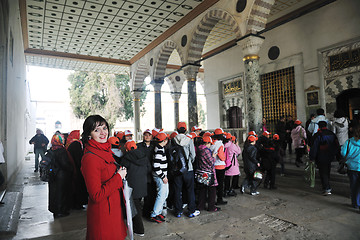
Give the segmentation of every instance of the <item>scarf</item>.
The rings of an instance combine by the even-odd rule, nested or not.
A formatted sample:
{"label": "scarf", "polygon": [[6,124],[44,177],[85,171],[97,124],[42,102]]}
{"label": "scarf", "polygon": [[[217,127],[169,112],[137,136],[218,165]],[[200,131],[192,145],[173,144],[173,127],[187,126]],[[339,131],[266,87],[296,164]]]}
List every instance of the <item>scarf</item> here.
{"label": "scarf", "polygon": [[52,145],[51,149],[53,150],[57,150],[58,149],[64,148],[64,136],[61,134],[57,134],[53,135],[53,136],[51,140],[51,145]]}
{"label": "scarf", "polygon": [[84,153],[89,152],[90,152],[105,160],[106,162],[110,163],[115,161],[113,157],[113,153],[111,149],[111,144],[108,142],[104,143],[100,143],[94,140],[95,139],[90,139],[85,145],[85,149]]}
{"label": "scarf", "polygon": [[77,141],[81,143],[82,146],[82,144],[80,140],[80,130],[73,130],[68,136],[67,138],[66,145],[65,144],[66,150],[70,145],[70,144],[74,142],[75,141]]}

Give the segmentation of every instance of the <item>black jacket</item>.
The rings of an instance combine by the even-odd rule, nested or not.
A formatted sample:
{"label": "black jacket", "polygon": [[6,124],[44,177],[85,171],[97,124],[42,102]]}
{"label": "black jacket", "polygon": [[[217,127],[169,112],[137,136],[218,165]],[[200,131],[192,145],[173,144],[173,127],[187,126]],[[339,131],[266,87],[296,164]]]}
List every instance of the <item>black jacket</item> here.
{"label": "black jacket", "polygon": [[[49,141],[45,135],[43,134],[36,134],[29,142],[30,144],[34,143],[34,150],[37,149],[42,149],[46,150],[47,149],[47,145],[49,142]],[[42,146],[42,144],[45,144],[45,146]]]}
{"label": "black jacket", "polygon": [[254,173],[256,171],[258,167],[257,165],[259,162],[257,159],[257,153],[258,151],[256,146],[251,144],[245,143],[243,153],[242,151],[242,156],[244,164],[244,169],[245,173],[250,175]]}
{"label": "black jacket", "polygon": [[330,162],[335,160],[336,155],[339,153],[340,147],[338,140],[335,134],[331,131],[327,129],[320,129],[313,137],[313,145],[311,146],[309,156],[311,160],[315,160],[315,161],[317,165],[322,164],[330,163]]}
{"label": "black jacket", "polygon": [[72,184],[72,177],[74,169],[72,164],[69,159],[67,154],[65,148],[58,149],[53,151],[54,155],[54,167],[55,175],[53,180],[49,181],[49,203],[48,207],[49,211],[55,214],[62,213],[64,214],[69,212],[72,204],[72,191],[73,193]]}
{"label": "black jacket", "polygon": [[152,169],[151,169],[154,153],[154,149],[155,147],[153,141],[148,148],[145,142],[141,142],[137,144],[137,148],[141,151],[144,152],[147,157],[148,162],[150,166],[150,169],[148,169],[147,178],[147,182],[150,183],[153,181],[152,173]]}
{"label": "black jacket", "polygon": [[151,166],[149,162],[145,153],[140,149],[136,149],[125,153],[121,160],[120,165],[127,167],[127,179],[130,187],[132,187],[133,191],[132,195],[134,199],[141,198],[147,196],[147,175],[150,168],[151,172]]}

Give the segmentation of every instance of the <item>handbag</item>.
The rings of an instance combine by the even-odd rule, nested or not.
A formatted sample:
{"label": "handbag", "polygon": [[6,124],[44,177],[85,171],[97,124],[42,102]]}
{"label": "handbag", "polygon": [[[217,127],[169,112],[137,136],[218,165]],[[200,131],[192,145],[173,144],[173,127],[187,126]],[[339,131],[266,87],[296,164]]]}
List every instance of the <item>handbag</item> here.
{"label": "handbag", "polygon": [[349,146],[350,142],[348,139],[347,150],[345,157],[339,162],[339,165],[337,171],[340,174],[347,174],[348,171],[346,163],[346,159],[349,153]]}
{"label": "handbag", "polygon": [[197,169],[195,173],[195,179],[196,179],[198,183],[205,184],[203,185],[209,186],[213,185],[215,181],[215,177],[213,172],[205,171],[206,170],[201,170]]}
{"label": "handbag", "polygon": [[254,178],[254,179],[258,180],[262,180],[263,176],[263,173],[262,172],[257,170],[258,171],[255,171],[253,176]]}

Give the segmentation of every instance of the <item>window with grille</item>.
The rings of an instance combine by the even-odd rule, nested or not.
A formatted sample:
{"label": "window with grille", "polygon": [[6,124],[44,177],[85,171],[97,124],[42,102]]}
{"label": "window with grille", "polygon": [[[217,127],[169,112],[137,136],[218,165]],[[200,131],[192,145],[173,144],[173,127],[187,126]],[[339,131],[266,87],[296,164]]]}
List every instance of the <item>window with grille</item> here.
{"label": "window with grille", "polygon": [[287,116],[291,115],[295,119],[297,118],[296,113],[295,83],[294,67],[288,68],[265,74],[261,75],[261,93],[262,97],[263,117],[265,117],[267,121],[267,129],[274,135],[275,125],[279,121],[281,116]]}

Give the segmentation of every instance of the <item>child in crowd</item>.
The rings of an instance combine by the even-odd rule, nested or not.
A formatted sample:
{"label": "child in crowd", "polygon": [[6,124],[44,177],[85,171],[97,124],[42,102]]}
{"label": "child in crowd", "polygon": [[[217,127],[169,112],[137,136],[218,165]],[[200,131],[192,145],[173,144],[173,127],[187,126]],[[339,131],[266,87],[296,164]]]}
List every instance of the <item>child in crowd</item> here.
{"label": "child in crowd", "polygon": [[284,176],[284,160],[285,152],[283,148],[282,149],[282,144],[283,144],[281,140],[280,141],[280,136],[278,134],[274,134],[273,136],[273,140],[275,151],[275,161],[276,163],[280,163],[281,169],[280,176]]}
{"label": "child in crowd", "polygon": [[225,155],[226,159],[225,162],[226,166],[225,177],[225,191],[224,195],[227,196],[236,196],[236,194],[234,190],[238,185],[238,184],[240,173],[239,165],[237,157],[240,153],[241,155],[241,150],[236,141],[236,139],[234,144],[231,140],[233,136],[229,133],[226,133],[225,137],[227,141],[224,145],[225,149]]}
{"label": "child in crowd", "polygon": [[165,221],[165,216],[162,215],[163,208],[169,193],[169,187],[167,175],[168,162],[165,151],[165,147],[168,141],[168,135],[163,132],[159,132],[156,136],[156,145],[154,150],[153,173],[153,177],[156,184],[158,190],[156,199],[153,210],[151,213],[151,221],[161,223]]}
{"label": "child in crowd", "polygon": [[214,131],[213,140],[214,138],[214,143],[211,147],[212,152],[217,154],[215,164],[216,173],[216,177],[218,182],[217,191],[217,200],[216,204],[219,205],[224,205],[228,202],[223,200],[224,187],[225,169],[225,157],[223,141],[225,139],[224,137],[224,133],[223,129],[219,128],[218,128]]}
{"label": "child in crowd", "polygon": [[264,183],[264,188],[276,189],[275,182],[276,170],[275,149],[273,145],[273,143],[270,138],[271,133],[267,131],[265,131],[259,138],[257,145],[260,152],[261,161],[262,169],[266,173]]}
{"label": "child in crowd", "polygon": [[215,171],[215,165],[214,167],[216,154],[211,152],[210,147],[213,143],[211,137],[206,136],[202,138],[203,143],[199,145],[197,153],[198,164],[197,168],[195,172],[196,174],[200,174],[204,172],[209,172],[213,173],[214,183],[209,186],[201,183],[198,184],[199,191],[198,204],[198,208],[200,211],[205,209],[206,202],[208,202],[208,206],[207,210],[215,212],[220,210],[220,208],[215,206],[216,190],[217,183]]}
{"label": "child in crowd", "polygon": [[246,175],[246,176],[242,183],[241,188],[241,193],[244,193],[246,188],[250,188],[250,194],[253,195],[258,195],[257,187],[259,186],[260,182],[254,179],[254,173],[260,166],[260,164],[257,158],[257,153],[258,151],[256,145],[257,137],[250,135],[245,142],[244,147],[242,154],[244,165],[244,171]]}

